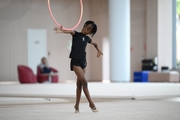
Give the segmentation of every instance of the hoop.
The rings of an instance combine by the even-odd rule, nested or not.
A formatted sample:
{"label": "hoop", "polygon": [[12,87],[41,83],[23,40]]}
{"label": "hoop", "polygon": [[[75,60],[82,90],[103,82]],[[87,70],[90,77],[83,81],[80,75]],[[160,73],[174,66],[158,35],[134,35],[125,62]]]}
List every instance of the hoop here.
{"label": "hoop", "polygon": [[[63,29],[68,30],[74,30],[80,23],[82,19],[83,11],[83,5],[82,0],[80,0],[80,6],[81,10],[80,17],[77,23],[74,27],[70,28],[65,28],[63,27]],[[63,26],[61,25],[58,23],[53,15],[52,10],[51,12],[50,0],[46,0],[48,1],[48,8],[51,16],[53,20],[56,24],[57,25],[60,27]]]}

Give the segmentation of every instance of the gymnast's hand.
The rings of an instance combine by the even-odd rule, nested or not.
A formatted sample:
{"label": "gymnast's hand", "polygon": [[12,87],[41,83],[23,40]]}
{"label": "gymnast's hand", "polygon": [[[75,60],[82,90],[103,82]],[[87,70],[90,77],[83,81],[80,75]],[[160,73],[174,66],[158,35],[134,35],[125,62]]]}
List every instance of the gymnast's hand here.
{"label": "gymnast's hand", "polygon": [[97,54],[97,58],[101,56],[102,55],[103,55],[102,51],[100,49]]}
{"label": "gymnast's hand", "polygon": [[55,34],[60,33],[62,33],[62,28],[63,30],[62,25],[60,28],[56,27],[55,26],[53,30],[56,31]]}

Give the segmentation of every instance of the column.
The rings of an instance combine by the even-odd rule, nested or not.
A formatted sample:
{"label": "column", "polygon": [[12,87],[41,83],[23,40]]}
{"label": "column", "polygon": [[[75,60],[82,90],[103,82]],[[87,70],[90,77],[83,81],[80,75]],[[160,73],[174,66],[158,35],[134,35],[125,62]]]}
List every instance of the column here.
{"label": "column", "polygon": [[110,50],[110,80],[113,82],[129,82],[130,80],[130,0],[109,0],[109,32]]}
{"label": "column", "polygon": [[160,71],[162,66],[168,66],[170,70],[171,68],[172,70],[172,18],[173,20],[172,15],[172,0],[158,0],[158,43],[157,41],[158,47],[158,71]]}
{"label": "column", "polygon": [[146,37],[147,35],[146,43],[147,49],[146,54],[147,54],[146,58],[154,58],[156,55],[158,59],[158,70],[160,73],[162,65],[163,66],[168,66],[171,70],[172,66],[172,40],[173,36],[172,31],[173,23],[172,25],[173,13],[173,1],[171,0],[147,0],[147,29],[146,33],[147,31]]}

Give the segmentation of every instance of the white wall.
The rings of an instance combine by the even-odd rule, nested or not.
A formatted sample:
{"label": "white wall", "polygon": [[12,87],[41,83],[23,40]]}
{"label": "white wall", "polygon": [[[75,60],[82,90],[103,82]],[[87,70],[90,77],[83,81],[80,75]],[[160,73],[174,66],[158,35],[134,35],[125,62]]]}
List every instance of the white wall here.
{"label": "white wall", "polygon": [[158,47],[157,43],[158,37],[158,19],[157,21],[158,13],[157,14],[158,7],[158,3],[157,5],[158,1],[156,0],[147,0],[146,6],[147,4],[146,19],[146,54],[145,58],[150,59],[155,58],[153,57],[157,56]]}
{"label": "white wall", "polygon": [[[136,71],[141,71],[141,57],[144,56],[145,56],[144,45],[146,42],[146,1],[144,0],[131,0],[131,48],[132,46],[131,55],[131,82],[133,79],[133,72]],[[94,38],[101,46],[100,47],[104,46],[103,45],[103,39],[104,37],[108,39],[109,37],[109,30],[108,26],[109,21],[108,8],[108,0],[91,0],[90,5],[91,3],[91,19],[92,19],[97,22],[98,27],[98,31]],[[96,55],[96,51],[91,48],[92,53],[91,54],[92,58],[90,59],[94,62],[90,62],[91,66],[91,76],[93,80],[101,80],[103,75],[102,72],[102,60],[98,60],[93,56]],[[108,61],[107,59],[107,64],[109,64]]]}
{"label": "white wall", "polygon": [[158,71],[161,71],[161,67],[164,66],[168,66],[171,70],[172,66],[172,18],[172,0],[147,0],[147,33],[146,31],[147,45],[146,58],[153,58],[157,56],[158,60]]}
{"label": "white wall", "polygon": [[158,44],[158,70],[161,71],[161,67],[163,66],[167,66],[170,68],[168,69],[172,69],[172,18],[173,20],[172,15],[172,0],[158,0]]}
{"label": "white wall", "polygon": [[[92,20],[96,22],[98,29],[98,30],[94,37],[93,38],[98,44],[100,49],[102,49],[103,42],[103,38],[109,36],[108,33],[108,4],[108,0],[91,0],[90,5],[90,16]],[[102,80],[102,75],[103,77],[102,70],[102,58],[103,56],[97,59],[96,54],[97,56],[97,52],[92,46],[90,47],[91,55],[89,60],[91,72],[91,79],[94,80]],[[105,52],[104,54],[106,54]],[[108,62],[107,64],[109,64]]]}
{"label": "white wall", "polygon": [[146,43],[146,0],[131,0],[131,81],[133,81],[133,75],[134,71],[141,71],[141,63],[142,57],[145,57],[146,55],[146,51],[144,47],[146,46],[144,46]]}
{"label": "white wall", "polygon": [[[53,27],[56,26],[50,17],[48,9],[46,0],[11,0],[13,1],[0,0],[0,81],[10,81],[18,80],[17,71],[17,64],[23,64],[27,65],[27,31],[29,28],[38,29],[47,29],[47,48],[50,53],[48,57],[49,64],[59,70],[60,80],[75,80],[76,78],[73,72],[70,71],[69,64],[69,51],[67,47],[72,36],[63,34],[54,35]],[[148,37],[147,34],[148,26],[152,26],[149,21],[146,25],[146,21],[151,19],[146,15],[155,13],[153,12],[147,12],[151,6],[148,7],[148,2],[151,0],[131,0],[131,82],[133,78],[133,71],[141,71],[141,58],[149,55],[145,48],[146,43],[146,39],[152,39],[157,38],[155,33],[148,32]],[[98,29],[97,34],[93,38],[98,44],[101,49],[103,45],[103,38],[109,38],[108,31],[109,16],[108,13],[108,0],[83,0],[84,7],[84,11],[83,18],[81,23],[76,30],[80,31],[85,21],[90,19],[95,21],[98,25]],[[52,0],[51,5],[54,15],[59,23],[62,23],[64,27],[70,27],[74,26],[79,18],[80,10],[79,1],[71,0]],[[102,80],[102,58],[96,58],[96,51],[93,46],[89,45],[87,47],[87,58],[88,64],[87,68],[86,75],[87,80]],[[157,48],[146,48],[152,52]],[[157,43],[153,42],[146,44],[151,44],[156,45]]]}
{"label": "white wall", "polygon": [[[53,29],[56,25],[52,20],[49,13],[46,0],[25,0],[27,1],[21,0],[22,1],[16,0],[10,1],[0,0],[0,81],[14,80],[18,80],[17,73],[17,64],[23,64],[27,65],[27,31],[29,28],[38,29],[47,29],[47,44],[48,52],[50,52],[50,56],[47,57],[51,66],[57,68],[59,71],[61,80],[71,79],[75,79],[75,76],[73,72],[70,72],[69,61],[69,52],[71,52],[67,49],[68,41],[72,39],[70,35],[55,35]],[[54,16],[56,17],[58,22],[62,24],[66,27],[70,27],[74,26],[77,22],[79,18],[80,12],[80,8],[79,1],[77,2],[73,0],[63,1],[65,0],[59,0],[57,1],[52,1],[51,4]],[[85,21],[89,19],[89,0],[83,0],[84,8],[84,13],[82,21],[77,30],[81,30],[81,28]]]}

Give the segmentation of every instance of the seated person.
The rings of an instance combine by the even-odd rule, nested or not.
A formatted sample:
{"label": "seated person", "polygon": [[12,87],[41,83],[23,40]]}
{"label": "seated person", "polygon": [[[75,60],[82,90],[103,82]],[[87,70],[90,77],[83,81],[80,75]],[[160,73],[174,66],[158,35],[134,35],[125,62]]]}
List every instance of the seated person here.
{"label": "seated person", "polygon": [[51,70],[48,65],[47,60],[44,56],[41,60],[41,64],[39,66],[41,69],[41,73],[51,73]]}
{"label": "seated person", "polygon": [[41,70],[41,73],[46,74],[49,76],[49,79],[47,80],[50,84],[52,82],[51,78],[52,70],[49,68],[47,60],[44,56],[41,60],[41,62],[39,66]]}

